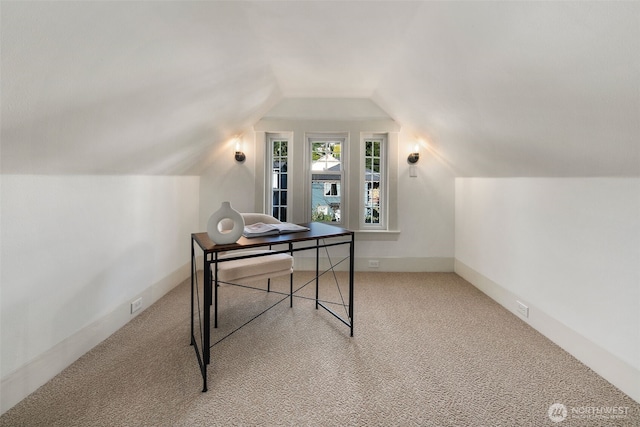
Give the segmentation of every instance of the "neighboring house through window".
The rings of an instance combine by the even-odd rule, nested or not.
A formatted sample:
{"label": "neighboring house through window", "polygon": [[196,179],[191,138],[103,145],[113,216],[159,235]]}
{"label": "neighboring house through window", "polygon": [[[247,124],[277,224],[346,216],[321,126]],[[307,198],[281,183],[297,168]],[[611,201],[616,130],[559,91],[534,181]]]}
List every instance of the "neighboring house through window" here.
{"label": "neighboring house through window", "polygon": [[342,154],[346,139],[346,135],[311,135],[306,136],[310,152],[311,166],[311,221],[341,223],[344,203],[341,189],[343,185],[343,158]]}

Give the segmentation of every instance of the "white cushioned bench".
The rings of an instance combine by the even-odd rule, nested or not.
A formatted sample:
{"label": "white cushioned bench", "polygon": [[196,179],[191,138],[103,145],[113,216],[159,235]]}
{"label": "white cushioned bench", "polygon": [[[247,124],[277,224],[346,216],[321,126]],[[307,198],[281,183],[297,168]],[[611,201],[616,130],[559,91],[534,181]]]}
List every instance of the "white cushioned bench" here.
{"label": "white cushioned bench", "polygon": [[[218,280],[224,282],[230,282],[242,280],[257,280],[291,274],[293,271],[293,266],[294,260],[292,256],[284,253],[275,253],[271,250],[245,250],[226,254],[220,257],[218,261],[242,255],[264,254],[271,253],[271,255],[267,255],[228,261],[218,262]],[[215,265],[212,263],[212,277],[215,273]]]}

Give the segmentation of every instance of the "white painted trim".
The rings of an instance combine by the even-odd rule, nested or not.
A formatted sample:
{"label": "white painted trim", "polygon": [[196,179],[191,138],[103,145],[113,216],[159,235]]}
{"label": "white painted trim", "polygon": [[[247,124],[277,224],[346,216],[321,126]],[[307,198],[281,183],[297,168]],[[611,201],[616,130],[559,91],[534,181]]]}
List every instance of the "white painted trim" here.
{"label": "white painted trim", "polygon": [[[190,274],[191,263],[189,262],[158,282],[119,306],[108,315],[96,321],[69,337],[3,378],[0,383],[0,415],[5,412],[50,380],[82,356],[134,318],[187,278]],[[142,308],[131,315],[130,301],[142,296]]]}
{"label": "white painted trim", "polygon": [[[640,404],[640,371],[565,325],[559,321],[543,312],[540,308],[533,306],[518,296],[479,273],[456,258],[454,262],[454,272],[459,275],[511,312],[555,343]],[[518,313],[516,300],[523,301],[529,308],[529,317],[525,318]]]}
{"label": "white painted trim", "polygon": [[[454,264],[454,259],[449,257],[425,257],[421,258],[399,257],[376,257],[374,259],[379,261],[379,267],[375,268],[369,267],[369,260],[374,258],[374,257],[369,257],[365,258],[356,258],[354,262],[355,271],[372,272],[453,272]],[[295,271],[315,271],[315,257],[303,257],[295,256],[294,267]],[[335,269],[339,271],[348,271],[348,262],[343,262]],[[326,260],[321,259],[321,268],[327,268]]]}

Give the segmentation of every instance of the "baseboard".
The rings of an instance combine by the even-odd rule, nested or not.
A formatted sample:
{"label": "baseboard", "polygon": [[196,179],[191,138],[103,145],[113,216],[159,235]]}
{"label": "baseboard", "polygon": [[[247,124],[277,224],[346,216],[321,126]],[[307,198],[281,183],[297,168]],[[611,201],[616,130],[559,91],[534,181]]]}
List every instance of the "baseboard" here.
{"label": "baseboard", "polygon": [[[371,257],[367,258],[356,258],[354,261],[354,271],[381,272],[454,272],[454,259],[449,257],[432,257],[416,258],[406,257],[402,258],[398,257]],[[296,256],[294,264],[296,270],[305,271],[315,271],[316,257],[300,257]],[[335,270],[342,271],[348,271],[348,259],[337,266]],[[328,268],[328,261],[322,258],[320,268],[324,269]],[[371,267],[369,261],[377,261],[377,267]],[[338,260],[331,260],[335,263]]]}
{"label": "baseboard", "polygon": [[96,321],[64,340],[2,379],[0,383],[0,414],[2,414],[50,380],[94,347],[107,338],[179,284],[189,277],[191,266],[189,262],[133,298],[142,297],[142,306],[140,310],[131,315],[130,301],[123,303],[108,315]]}
{"label": "baseboard", "polygon": [[[542,311],[539,307],[533,306],[500,285],[484,276],[455,258],[454,267],[455,273],[462,277],[511,312],[597,373],[636,401],[640,403],[640,371],[598,345]],[[525,318],[517,312],[516,300],[522,301],[529,306],[529,317]]]}

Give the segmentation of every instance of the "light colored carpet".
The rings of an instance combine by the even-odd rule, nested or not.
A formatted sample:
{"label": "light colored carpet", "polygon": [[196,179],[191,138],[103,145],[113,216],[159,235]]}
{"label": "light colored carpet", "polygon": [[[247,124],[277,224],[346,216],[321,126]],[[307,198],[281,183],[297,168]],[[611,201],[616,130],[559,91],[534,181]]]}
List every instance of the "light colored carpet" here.
{"label": "light colored carpet", "polygon": [[[189,280],[178,287],[0,418],[0,426],[213,426],[217,425],[374,426],[636,426],[640,425],[640,405],[456,275],[444,273],[356,273],[355,336],[351,338],[347,327],[308,300],[295,300],[293,308],[285,301],[213,347],[208,393],[204,393],[193,347],[189,345]],[[279,299],[280,296],[225,285],[221,287],[221,327],[214,332],[212,342]],[[626,416],[619,418],[578,418],[574,413],[556,425],[548,416],[549,406],[559,402],[570,408],[627,407]],[[340,298],[331,288],[330,277],[324,277],[323,295]],[[309,280],[310,274],[297,272],[296,285]],[[276,289],[288,289],[288,279],[277,279]],[[311,285],[300,294],[314,294]]]}

